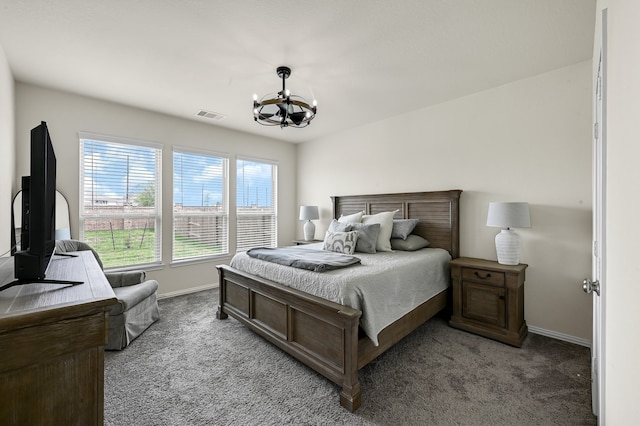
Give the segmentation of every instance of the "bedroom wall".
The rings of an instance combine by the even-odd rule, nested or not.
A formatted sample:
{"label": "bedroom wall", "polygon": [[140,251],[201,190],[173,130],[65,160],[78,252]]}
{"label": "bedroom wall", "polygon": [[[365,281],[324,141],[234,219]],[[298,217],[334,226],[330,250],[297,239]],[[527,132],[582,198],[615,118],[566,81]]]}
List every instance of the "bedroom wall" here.
{"label": "bedroom wall", "polygon": [[[57,187],[68,199],[70,207],[72,237],[78,237],[79,215],[79,145],[78,132],[85,132],[164,143],[163,162],[163,244],[162,248],[164,268],[147,274],[160,282],[159,295],[176,294],[196,288],[217,284],[216,264],[228,262],[229,258],[201,263],[171,267],[172,201],[172,146],[177,145],[230,154],[230,163],[234,163],[236,154],[279,161],[279,240],[285,242],[293,240],[295,230],[290,224],[297,220],[297,207],[295,197],[296,186],[295,179],[296,170],[295,145],[234,131],[195,121],[182,119],[122,105],[18,82],[16,86],[16,163],[15,178],[29,172],[29,141],[30,129],[44,120],[48,125],[58,160]],[[231,176],[231,188],[235,187],[235,177]],[[232,236],[235,224],[230,223]]]}
{"label": "bedroom wall", "polygon": [[15,138],[14,115],[14,80],[10,69],[2,46],[0,46],[0,168],[1,172],[0,185],[0,224],[4,224],[0,229],[0,256],[10,250],[10,220],[12,196],[12,187],[14,180],[14,142]]}
{"label": "bedroom wall", "polygon": [[[317,221],[316,238],[322,238],[331,217],[330,195],[462,189],[461,208],[461,255],[496,260],[494,237],[500,230],[485,226],[489,201],[525,201],[530,203],[532,228],[517,230],[523,241],[521,263],[527,263],[525,294],[525,318],[531,329],[538,329],[585,345],[591,341],[591,298],[581,292],[581,280],[591,274],[591,62],[588,61],[523,80],[299,145],[298,150],[298,203],[320,205],[321,219]],[[302,224],[297,227],[298,238],[302,236]],[[380,111],[380,107],[372,107],[372,113]]]}

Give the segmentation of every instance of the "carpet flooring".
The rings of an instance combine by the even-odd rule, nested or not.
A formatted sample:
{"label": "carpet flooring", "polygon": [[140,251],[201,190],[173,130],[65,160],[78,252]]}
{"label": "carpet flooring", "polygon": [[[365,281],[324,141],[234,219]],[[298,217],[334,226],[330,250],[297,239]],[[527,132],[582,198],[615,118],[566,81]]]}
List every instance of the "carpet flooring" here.
{"label": "carpet flooring", "polygon": [[105,425],[113,425],[494,425],[596,425],[596,418],[591,414],[589,349],[531,333],[520,349],[449,327],[443,318],[432,319],[360,371],[363,406],[353,414],[339,406],[339,387],[264,340],[231,318],[222,321],[215,318],[218,292],[214,289],[168,299],[160,300],[161,319],[123,351],[105,353]]}

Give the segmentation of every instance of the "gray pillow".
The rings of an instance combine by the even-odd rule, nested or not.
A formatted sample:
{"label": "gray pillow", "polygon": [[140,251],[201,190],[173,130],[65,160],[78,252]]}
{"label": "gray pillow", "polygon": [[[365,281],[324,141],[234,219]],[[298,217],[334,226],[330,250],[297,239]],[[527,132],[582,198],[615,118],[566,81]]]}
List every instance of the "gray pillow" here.
{"label": "gray pillow", "polygon": [[377,223],[373,224],[350,223],[351,230],[359,232],[355,252],[372,253],[376,253],[376,245],[380,229],[380,224]]}
{"label": "gray pillow", "polygon": [[427,247],[431,244],[429,241],[419,236],[414,234],[409,234],[406,239],[397,238],[393,238],[390,240],[392,249],[394,250],[407,251],[413,251]]}
{"label": "gray pillow", "polygon": [[335,232],[347,232],[352,230],[351,225],[353,224],[349,223],[342,223],[335,219],[333,219],[328,228],[328,231]]}
{"label": "gray pillow", "polygon": [[418,219],[394,219],[392,229],[391,238],[400,238],[404,240],[412,233],[419,221]]}
{"label": "gray pillow", "polygon": [[353,254],[355,249],[357,239],[359,234],[355,231],[347,232],[335,232],[327,231],[325,235],[323,249],[329,251],[346,254]]}

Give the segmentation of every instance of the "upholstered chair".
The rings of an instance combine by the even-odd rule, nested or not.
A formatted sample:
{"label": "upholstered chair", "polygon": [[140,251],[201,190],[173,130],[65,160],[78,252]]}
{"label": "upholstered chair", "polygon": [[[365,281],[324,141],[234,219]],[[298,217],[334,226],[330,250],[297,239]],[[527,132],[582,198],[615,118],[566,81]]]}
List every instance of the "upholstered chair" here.
{"label": "upholstered chair", "polygon": [[[158,282],[154,280],[147,280],[145,271],[125,271],[127,272],[104,273],[107,279],[113,289],[118,302],[112,306],[109,316],[109,335],[106,350],[120,350],[126,347],[160,317],[157,299]],[[76,240],[56,240],[56,252],[68,252],[90,250],[93,254],[102,269],[103,265],[97,252],[87,243]]]}

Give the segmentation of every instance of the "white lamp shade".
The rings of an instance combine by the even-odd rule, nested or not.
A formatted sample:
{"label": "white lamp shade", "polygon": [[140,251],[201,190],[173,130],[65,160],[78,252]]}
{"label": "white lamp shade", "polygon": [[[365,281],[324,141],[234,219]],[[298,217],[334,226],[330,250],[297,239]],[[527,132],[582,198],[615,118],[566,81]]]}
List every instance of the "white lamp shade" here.
{"label": "white lamp shade", "polygon": [[319,219],[319,211],[318,206],[301,206],[300,209],[299,220],[315,220]]}
{"label": "white lamp shade", "polygon": [[487,220],[487,226],[506,228],[529,228],[531,225],[530,220],[529,207],[527,202],[490,202],[489,204]]}

